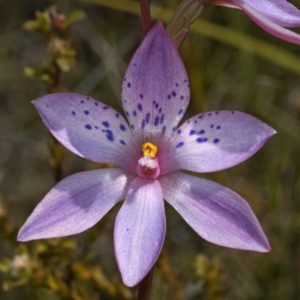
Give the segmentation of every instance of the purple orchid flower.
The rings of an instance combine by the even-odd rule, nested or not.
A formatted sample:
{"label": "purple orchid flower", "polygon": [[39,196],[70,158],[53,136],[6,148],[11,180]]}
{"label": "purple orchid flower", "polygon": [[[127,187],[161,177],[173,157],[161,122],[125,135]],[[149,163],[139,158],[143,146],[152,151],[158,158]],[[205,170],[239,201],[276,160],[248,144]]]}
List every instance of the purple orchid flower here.
{"label": "purple orchid flower", "polygon": [[233,191],[214,182],[189,175],[180,171],[185,170],[201,172],[212,172],[231,167],[245,160],[257,151],[275,131],[259,120],[244,113],[233,111],[217,111],[196,115],[176,129],[189,103],[190,91],[186,70],[179,55],[160,21],[150,31],[134,55],[125,75],[122,90],[123,106],[130,125],[119,113],[109,106],[83,95],[72,93],[50,94],[33,101],[45,124],[56,138],[67,148],[78,155],[99,163],[107,162],[118,165],[118,167],[83,172],[68,177],[56,185],[38,205],[21,229],[18,236],[19,241],[58,237],[76,234],[93,226],[118,202],[126,198],[116,218],[114,232],[115,253],[123,281],[128,286],[133,286],[140,282],[155,263],[159,255],[165,238],[166,224],[165,212],[163,199],[170,203],[194,230],[205,239],[213,243],[227,247],[264,252],[271,250],[268,242],[254,214],[246,201]]}
{"label": "purple orchid flower", "polygon": [[208,5],[215,5],[226,6],[243,10],[251,19],[266,31],[275,36],[286,41],[300,45],[300,35],[297,34],[285,28],[294,27],[300,27],[300,11],[294,6],[288,2],[284,0],[208,0]]}

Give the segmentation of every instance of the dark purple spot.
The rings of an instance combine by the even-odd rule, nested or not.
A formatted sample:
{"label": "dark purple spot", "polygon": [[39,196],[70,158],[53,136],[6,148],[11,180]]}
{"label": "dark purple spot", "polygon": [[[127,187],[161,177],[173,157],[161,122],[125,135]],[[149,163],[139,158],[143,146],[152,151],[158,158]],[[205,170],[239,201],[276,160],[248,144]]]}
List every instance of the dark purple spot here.
{"label": "dark purple spot", "polygon": [[86,124],[85,127],[86,129],[91,130],[92,128],[92,126],[88,124]]}
{"label": "dark purple spot", "polygon": [[221,129],[221,126],[217,126],[216,128],[217,130]]}
{"label": "dark purple spot", "polygon": [[197,120],[195,120],[194,122],[196,125],[197,121]]}
{"label": "dark purple spot", "polygon": [[211,116],[212,114],[213,113],[208,113],[208,116]]}
{"label": "dark purple spot", "polygon": [[146,122],[148,125],[150,118],[151,114],[148,112],[146,115]]}
{"label": "dark purple spot", "polygon": [[116,115],[116,118],[119,118],[119,113],[116,113],[115,117]]}
{"label": "dark purple spot", "polygon": [[131,87],[131,83],[129,81],[127,84],[128,89],[129,88]]}
{"label": "dark purple spot", "polygon": [[124,131],[126,130],[125,126],[122,124],[121,123],[120,128],[123,132]]}
{"label": "dark purple spot", "polygon": [[201,130],[196,134],[204,134],[205,132],[205,130]]}
{"label": "dark purple spot", "polygon": [[145,119],[142,120],[142,125],[141,126],[143,130],[145,127]]}
{"label": "dark purple spot", "polygon": [[164,114],[162,114],[160,120],[161,125],[162,124],[164,120]]}
{"label": "dark purple spot", "polygon": [[143,94],[141,94],[139,95],[142,100],[144,98]]}
{"label": "dark purple spot", "polygon": [[83,104],[84,102],[84,100],[82,100],[79,102]]}
{"label": "dark purple spot", "polygon": [[198,143],[202,143],[207,141],[209,139],[205,138],[197,138],[196,140]]}
{"label": "dark purple spot", "polygon": [[170,93],[167,97],[167,99],[169,99],[170,101],[171,97],[171,95]]}
{"label": "dark purple spot", "polygon": [[203,115],[199,115],[198,118],[201,119],[203,118]]}
{"label": "dark purple spot", "polygon": [[110,130],[105,130],[106,134],[106,138],[110,141],[114,141],[114,137],[112,131]]}
{"label": "dark purple spot", "polygon": [[177,132],[177,134],[180,134],[182,132],[181,129],[178,129]]}
{"label": "dark purple spot", "polygon": [[49,107],[48,103],[47,105],[46,103],[46,107]]}
{"label": "dark purple spot", "polygon": [[138,103],[137,107],[139,111],[142,111],[143,109],[142,104],[140,103]]}
{"label": "dark purple spot", "polygon": [[177,87],[180,85],[177,83],[174,85]]}
{"label": "dark purple spot", "polygon": [[99,105],[98,102],[94,102],[95,106],[98,106]]}
{"label": "dark purple spot", "polygon": [[76,115],[75,111],[72,111],[72,115]]}
{"label": "dark purple spot", "polygon": [[131,124],[131,129],[134,130],[134,126],[135,125]]}
{"label": "dark purple spot", "polygon": [[136,66],[136,63],[132,64],[135,66]]}
{"label": "dark purple spot", "polygon": [[109,109],[109,106],[104,106],[103,109],[105,110]]}
{"label": "dark purple spot", "polygon": [[214,127],[213,123],[210,127],[210,128],[214,128]]}
{"label": "dark purple spot", "polygon": [[220,140],[217,138],[213,140],[214,143],[218,143]]}
{"label": "dark purple spot", "polygon": [[105,122],[107,121],[101,123],[107,128],[111,126],[110,125],[109,122]]}
{"label": "dark purple spot", "polygon": [[216,115],[220,114],[218,113],[220,112],[215,112]]}
{"label": "dark purple spot", "polygon": [[98,130],[98,126],[94,126],[96,130],[97,128]]}
{"label": "dark purple spot", "polygon": [[137,112],[134,110],[133,112],[133,116],[137,117],[135,116],[137,116]]}
{"label": "dark purple spot", "polygon": [[173,98],[174,97],[176,97],[176,92],[174,90],[172,93]]}
{"label": "dark purple spot", "polygon": [[90,111],[86,110],[83,112],[87,115],[90,113],[88,112]]}
{"label": "dark purple spot", "polygon": [[126,111],[125,110],[125,114],[129,117],[129,113]]}
{"label": "dark purple spot", "polygon": [[182,96],[181,95],[180,100],[183,100],[184,98],[184,96]]}
{"label": "dark purple spot", "polygon": [[163,126],[162,131],[163,136],[164,135],[166,130],[166,126]]}
{"label": "dark purple spot", "polygon": [[178,115],[182,114],[183,113],[183,109],[181,109],[178,111]]}
{"label": "dark purple spot", "polygon": [[155,108],[158,108],[159,107],[159,103],[156,103]]}
{"label": "dark purple spot", "polygon": [[156,101],[153,101],[154,106],[156,103]]}
{"label": "dark purple spot", "polygon": [[89,98],[91,97],[86,97],[87,100],[91,99]]}
{"label": "dark purple spot", "polygon": [[176,148],[179,148],[183,146],[184,144],[184,142],[179,142],[176,146]]}
{"label": "dark purple spot", "polygon": [[176,129],[176,126],[175,125],[172,129],[173,133]]}
{"label": "dark purple spot", "polygon": [[154,121],[154,125],[157,126],[158,126],[160,118],[158,117],[160,116],[156,116]]}
{"label": "dark purple spot", "polygon": [[162,112],[162,108],[160,108],[159,111],[160,114]]}
{"label": "dark purple spot", "polygon": [[233,114],[236,112],[232,111],[230,112]]}
{"label": "dark purple spot", "polygon": [[197,132],[194,130],[190,130],[190,131],[189,135],[193,135]]}
{"label": "dark purple spot", "polygon": [[185,83],[189,81],[185,79],[184,81]]}
{"label": "dark purple spot", "polygon": [[126,145],[125,141],[121,140],[120,139],[120,143],[123,145]]}

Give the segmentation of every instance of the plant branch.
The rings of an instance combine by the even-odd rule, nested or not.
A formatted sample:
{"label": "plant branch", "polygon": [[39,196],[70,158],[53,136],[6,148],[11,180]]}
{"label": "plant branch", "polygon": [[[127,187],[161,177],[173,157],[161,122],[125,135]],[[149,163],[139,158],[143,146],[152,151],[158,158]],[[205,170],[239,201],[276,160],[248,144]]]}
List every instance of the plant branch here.
{"label": "plant branch", "polygon": [[150,0],[140,0],[140,4],[141,14],[144,37],[147,34],[151,27],[151,19],[150,4]]}

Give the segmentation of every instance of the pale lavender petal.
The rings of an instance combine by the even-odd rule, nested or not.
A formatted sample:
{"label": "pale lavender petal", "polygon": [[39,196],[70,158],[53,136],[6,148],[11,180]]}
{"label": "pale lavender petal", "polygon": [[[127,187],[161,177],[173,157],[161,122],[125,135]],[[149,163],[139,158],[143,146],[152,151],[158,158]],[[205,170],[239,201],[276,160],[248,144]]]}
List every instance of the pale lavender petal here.
{"label": "pale lavender petal", "polygon": [[267,239],[258,221],[247,202],[237,194],[231,190],[217,183],[185,174],[180,172],[176,172],[159,178],[163,192],[164,199],[171,204],[191,227],[202,237],[208,241],[223,246],[233,248],[263,252],[267,252],[271,250]]}
{"label": "pale lavender petal", "polygon": [[136,177],[132,182],[129,188],[128,196],[116,218],[114,234],[115,253],[124,284],[128,286],[133,286],[137,284],[142,280],[152,267],[156,261],[160,253],[164,241],[166,226],[166,221],[165,217],[164,204],[161,187],[158,181],[144,178]]}
{"label": "pale lavender petal", "polygon": [[182,61],[173,43],[166,32],[160,20],[150,31],[134,55],[130,63],[124,78],[122,92],[123,106],[133,132],[141,144],[146,140],[151,141],[159,146],[160,140],[171,135],[172,131],[174,130],[181,119],[189,103],[189,84],[187,74]]}
{"label": "pale lavender petal", "polygon": [[232,2],[235,2],[237,6],[242,6],[244,3],[247,4],[267,17],[271,21],[275,23],[280,26],[287,27],[296,27],[300,26],[300,12],[295,6],[288,2],[284,0],[246,0],[242,1],[238,0],[232,0]]}
{"label": "pale lavender petal", "polygon": [[244,113],[235,111],[216,111],[197,115],[186,121],[160,149],[159,158],[160,170],[162,175],[174,171],[182,169],[199,172],[211,172],[225,169],[237,165],[251,156],[260,149],[270,136],[276,133],[271,127],[256,118]]}
{"label": "pale lavender petal", "polygon": [[275,36],[282,39],[295,44],[300,44],[300,35],[293,32],[282,27],[295,27],[300,26],[300,11],[295,7],[286,1],[280,0],[269,1],[265,0],[249,0],[245,1],[233,0],[211,0],[209,4],[215,5],[219,5],[240,8],[256,23],[266,31]]}
{"label": "pale lavender petal", "polygon": [[[250,18],[266,31],[275,36],[282,39],[292,43],[299,44],[300,46],[300,35],[297,34],[292,31],[289,30],[282,27],[276,23],[270,20],[263,14],[254,9],[249,5],[241,1],[235,1],[236,5],[240,7]],[[294,25],[296,26],[300,25],[299,23],[298,25]]]}
{"label": "pale lavender petal", "polygon": [[140,151],[132,134],[125,120],[119,113],[109,106],[86,96],[74,93],[58,93],[47,95],[33,101],[33,103],[41,116],[45,124],[51,132],[63,145],[76,154],[96,162],[105,163],[112,163],[123,167],[131,171],[135,172],[136,168],[136,162],[140,155]]}
{"label": "pale lavender petal", "polygon": [[21,229],[18,235],[18,241],[25,241],[46,238],[51,238],[77,234],[91,227],[101,219],[117,202],[126,197],[129,185],[135,175],[120,168],[110,168],[84,172],[72,175],[63,180],[52,189],[37,206]]}
{"label": "pale lavender petal", "polygon": [[288,2],[284,0],[243,0],[245,1],[239,0],[210,0],[209,3],[211,5],[217,5],[230,7],[235,8],[241,8],[241,5],[245,4],[249,5],[257,11],[264,15],[266,18],[280,26],[285,27],[296,27],[300,26],[300,12],[295,6]]}

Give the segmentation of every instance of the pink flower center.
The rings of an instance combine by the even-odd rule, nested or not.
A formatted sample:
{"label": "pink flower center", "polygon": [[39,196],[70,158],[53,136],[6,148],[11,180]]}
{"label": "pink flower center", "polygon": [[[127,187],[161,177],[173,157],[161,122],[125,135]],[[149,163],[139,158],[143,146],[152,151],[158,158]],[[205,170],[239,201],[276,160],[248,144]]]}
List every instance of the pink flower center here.
{"label": "pink flower center", "polygon": [[149,142],[145,142],[141,147],[141,151],[142,155],[140,159],[138,160],[137,169],[137,174],[141,177],[156,178],[159,176],[160,170],[157,156],[158,152],[158,150],[157,146]]}

